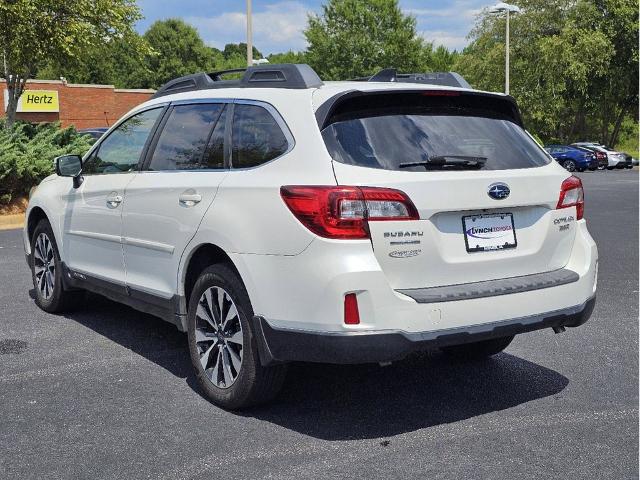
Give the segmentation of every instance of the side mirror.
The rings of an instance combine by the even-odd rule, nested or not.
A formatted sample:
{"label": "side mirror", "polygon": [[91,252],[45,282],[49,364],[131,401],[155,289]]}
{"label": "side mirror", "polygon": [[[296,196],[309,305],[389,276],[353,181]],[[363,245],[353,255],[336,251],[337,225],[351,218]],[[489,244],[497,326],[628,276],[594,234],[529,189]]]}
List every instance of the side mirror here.
{"label": "side mirror", "polygon": [[82,179],[81,175],[82,171],[82,158],[78,155],[63,155],[55,159],[56,165],[56,174],[63,177],[73,177],[73,184],[74,188],[78,188],[82,183]]}

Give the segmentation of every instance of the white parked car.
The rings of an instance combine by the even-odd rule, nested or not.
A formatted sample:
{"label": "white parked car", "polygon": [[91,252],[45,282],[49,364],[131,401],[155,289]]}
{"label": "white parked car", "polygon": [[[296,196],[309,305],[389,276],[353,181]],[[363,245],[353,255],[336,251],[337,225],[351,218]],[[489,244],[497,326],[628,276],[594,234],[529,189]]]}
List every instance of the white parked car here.
{"label": "white parked car", "polygon": [[477,359],[503,351],[517,334],[547,328],[558,332],[587,322],[595,303],[598,254],[583,217],[584,205],[582,183],[551,159],[524,130],[518,109],[512,97],[454,86],[387,82],[322,82],[306,64],[249,67],[240,81],[222,81],[219,74],[199,74],[170,81],[150,100],[125,115],[84,157],[67,156],[57,159],[57,174],[46,178],[31,196],[24,233],[26,256],[33,275],[36,303],[47,312],[59,312],[74,304],[83,290],[93,291],[173,323],[187,334],[192,362],[203,390],[215,404],[234,409],[272,399],[282,385],[287,362],[298,361],[342,363],[390,362],[422,349],[438,348],[451,357]]}
{"label": "white parked car", "polygon": [[625,168],[628,162],[627,162],[625,154],[620,152],[615,151],[603,145],[597,143],[589,142],[579,142],[571,144],[573,146],[580,147],[589,149],[595,152],[601,152],[606,154],[608,163],[607,167],[610,171],[615,168]]}

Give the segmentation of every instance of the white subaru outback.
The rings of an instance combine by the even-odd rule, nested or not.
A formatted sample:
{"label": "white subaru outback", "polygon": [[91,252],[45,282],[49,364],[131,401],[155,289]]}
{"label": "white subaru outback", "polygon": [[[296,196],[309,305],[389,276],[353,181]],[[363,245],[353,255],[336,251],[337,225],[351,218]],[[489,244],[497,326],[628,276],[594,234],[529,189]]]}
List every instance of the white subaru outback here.
{"label": "white subaru outback", "polygon": [[125,115],[84,155],[57,158],[56,174],[43,181],[31,196],[23,238],[39,307],[52,313],[74,306],[78,293],[89,290],[165,319],[187,333],[191,358],[203,391],[215,403],[232,410],[272,399],[282,385],[287,361],[343,363],[392,362],[420,349],[438,348],[449,355],[472,360],[502,352],[517,334],[549,327],[558,332],[587,322],[595,303],[598,252],[583,219],[584,205],[582,183],[553,161],[524,129],[518,108],[510,96],[473,90],[456,74],[404,77],[387,70],[369,81],[323,82],[309,66],[287,64],[248,68],[240,80],[221,80],[221,73],[191,75],[168,82],[153,98]]}

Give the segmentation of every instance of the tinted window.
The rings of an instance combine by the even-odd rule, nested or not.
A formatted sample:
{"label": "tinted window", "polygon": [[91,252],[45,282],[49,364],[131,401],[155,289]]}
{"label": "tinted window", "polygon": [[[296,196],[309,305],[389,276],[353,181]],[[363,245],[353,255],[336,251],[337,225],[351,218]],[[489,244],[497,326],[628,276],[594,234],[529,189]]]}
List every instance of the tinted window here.
{"label": "tinted window", "polygon": [[265,108],[253,105],[235,104],[232,135],[233,140],[232,163],[235,168],[244,168],[257,166],[281,155],[287,151],[288,147],[287,139],[274,118]]}
{"label": "tinted window", "polygon": [[82,171],[87,174],[104,174],[129,172],[136,169],[147,139],[163,109],[158,107],[133,116],[120,125],[103,140],[96,151],[85,163]]}
{"label": "tinted window", "polygon": [[435,157],[457,160],[451,157],[487,158],[482,170],[493,170],[527,168],[545,165],[550,161],[543,150],[529,137],[523,129],[500,112],[463,107],[449,108],[443,105],[433,108],[429,107],[425,98],[416,97],[416,106],[405,105],[396,107],[388,104],[379,109],[372,108],[352,114],[345,114],[323,130],[322,134],[329,152],[335,160],[347,164],[380,169],[410,171],[425,171],[425,166],[405,166],[409,163],[426,162]]}
{"label": "tinted window", "polygon": [[173,108],[158,140],[149,166],[150,170],[158,171],[165,170],[191,170],[217,168],[222,168],[222,165],[208,164],[209,157],[205,157],[205,150],[214,126],[224,108],[224,104],[196,104],[194,105],[180,105]]}

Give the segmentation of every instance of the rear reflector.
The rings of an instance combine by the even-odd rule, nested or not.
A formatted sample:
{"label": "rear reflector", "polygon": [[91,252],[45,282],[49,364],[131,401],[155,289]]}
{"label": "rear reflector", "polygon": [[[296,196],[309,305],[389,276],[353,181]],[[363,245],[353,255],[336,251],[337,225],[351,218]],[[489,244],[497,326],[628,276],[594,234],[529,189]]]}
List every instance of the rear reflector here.
{"label": "rear reflector", "polygon": [[389,221],[418,220],[419,216],[415,206],[404,192],[387,188],[344,186],[282,186],[281,196],[288,207],[298,220],[310,230],[320,236],[335,239],[369,239],[368,221]]}
{"label": "rear reflector", "polygon": [[556,208],[560,209],[572,207],[576,206],[576,219],[579,220],[583,218],[584,210],[584,193],[581,181],[578,177],[572,176],[563,181],[557,206]]}
{"label": "rear reflector", "polygon": [[356,325],[360,323],[359,310],[358,308],[357,297],[355,293],[350,293],[345,295],[344,306],[344,323],[348,325]]}

